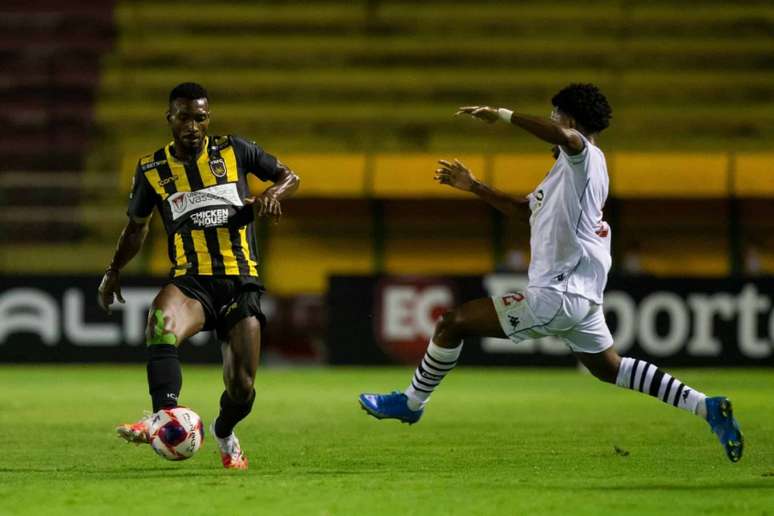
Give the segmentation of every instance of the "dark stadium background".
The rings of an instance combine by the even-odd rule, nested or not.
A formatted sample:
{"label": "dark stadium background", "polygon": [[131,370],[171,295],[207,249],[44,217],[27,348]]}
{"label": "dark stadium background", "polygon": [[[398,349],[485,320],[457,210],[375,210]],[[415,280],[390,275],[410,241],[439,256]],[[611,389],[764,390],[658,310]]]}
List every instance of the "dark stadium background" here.
{"label": "dark stadium background", "polygon": [[[297,171],[303,182],[297,197],[286,202],[280,225],[260,224],[261,271],[270,294],[263,303],[271,319],[264,351],[264,364],[365,364],[411,362],[426,344],[434,318],[453,303],[521,284],[529,256],[526,219],[507,220],[475,199],[433,184],[434,160],[459,156],[479,175],[507,192],[527,194],[552,163],[547,147],[517,130],[452,117],[458,105],[488,104],[548,115],[551,94],[572,80],[598,83],[614,107],[613,124],[601,139],[611,173],[611,195],[604,212],[613,229],[614,264],[607,310],[617,337],[633,351],[665,365],[772,365],[774,334],[771,275],[774,270],[774,55],[771,51],[774,13],[769,2],[637,2],[602,0],[581,3],[424,1],[228,2],[40,1],[4,3],[0,10],[0,123],[0,361],[144,361],[141,333],[144,306],[167,273],[165,238],[157,219],[144,250],[123,274],[134,304],[106,319],[95,308],[95,290],[122,226],[132,171],[138,157],[163,145],[169,137],[163,116],[169,89],[181,80],[199,81],[210,90],[212,110],[211,134],[235,133],[254,139]],[[573,364],[561,344],[532,344],[518,351],[500,343],[471,341],[463,360],[471,364]],[[184,346],[183,360],[218,362],[219,347],[201,341]]]}

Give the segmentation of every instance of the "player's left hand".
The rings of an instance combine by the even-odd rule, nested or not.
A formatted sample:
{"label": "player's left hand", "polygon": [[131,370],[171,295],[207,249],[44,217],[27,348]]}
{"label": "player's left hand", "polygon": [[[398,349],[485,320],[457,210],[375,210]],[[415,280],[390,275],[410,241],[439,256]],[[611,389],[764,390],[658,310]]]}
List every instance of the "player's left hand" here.
{"label": "player's left hand", "polygon": [[274,195],[264,192],[260,197],[249,197],[243,200],[248,205],[253,205],[257,217],[268,216],[273,217],[274,222],[278,223],[282,213],[280,202]]}
{"label": "player's left hand", "polygon": [[455,115],[456,116],[464,114],[484,121],[488,123],[495,123],[499,118],[498,109],[487,106],[466,106],[459,108]]}

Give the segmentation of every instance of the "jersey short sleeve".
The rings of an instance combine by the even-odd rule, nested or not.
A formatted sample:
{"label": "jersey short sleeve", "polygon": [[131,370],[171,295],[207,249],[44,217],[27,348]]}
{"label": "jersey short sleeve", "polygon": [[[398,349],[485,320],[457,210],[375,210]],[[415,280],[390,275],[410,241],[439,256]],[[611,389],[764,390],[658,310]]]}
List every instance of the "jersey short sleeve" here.
{"label": "jersey short sleeve", "polygon": [[156,204],[157,194],[151,186],[139,164],[138,165],[133,180],[127,211],[127,215],[131,218],[136,218],[143,219],[150,216]]}
{"label": "jersey short sleeve", "polygon": [[276,181],[280,173],[280,167],[277,158],[266,152],[254,142],[250,142],[240,137],[231,135],[230,138],[236,154],[241,164],[244,168],[245,172],[254,174],[255,176],[264,181]]}
{"label": "jersey short sleeve", "polygon": [[582,134],[578,133],[580,136],[584,144],[584,148],[580,153],[572,155],[568,154],[562,147],[559,147],[561,153],[565,156],[570,167],[575,173],[582,175],[586,175],[587,171],[587,163],[589,156],[589,151],[590,143]]}

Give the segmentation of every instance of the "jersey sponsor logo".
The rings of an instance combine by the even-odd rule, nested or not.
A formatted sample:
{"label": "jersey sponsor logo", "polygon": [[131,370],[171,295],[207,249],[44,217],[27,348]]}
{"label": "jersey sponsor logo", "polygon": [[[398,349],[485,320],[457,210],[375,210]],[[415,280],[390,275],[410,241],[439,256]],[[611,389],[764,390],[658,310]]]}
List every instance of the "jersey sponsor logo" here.
{"label": "jersey sponsor logo", "polygon": [[229,184],[216,185],[192,192],[178,192],[170,195],[167,201],[170,206],[173,220],[176,220],[192,211],[207,207],[240,206],[244,206],[238,194],[236,183],[227,183]]}
{"label": "jersey sponsor logo", "polygon": [[163,179],[158,182],[158,185],[163,188],[168,183],[176,181],[179,177],[178,175],[173,175],[169,177],[164,179]]}
{"label": "jersey sponsor logo", "polygon": [[530,223],[532,223],[535,217],[542,207],[544,202],[545,197],[545,193],[543,189],[539,189],[528,196],[529,201],[529,205],[531,212]]}
{"label": "jersey sponsor logo", "polygon": [[140,170],[141,168],[142,172],[146,172],[150,170],[158,167],[167,163],[166,159],[162,160],[154,161],[146,163],[140,165]]}
{"label": "jersey sponsor logo", "polygon": [[216,158],[209,161],[209,166],[211,171],[216,177],[220,178],[225,176],[227,172],[227,167],[224,159],[220,158]]}
{"label": "jersey sponsor logo", "polygon": [[226,225],[228,222],[228,209],[220,208],[219,209],[207,210],[195,213],[191,215],[191,220],[194,225],[201,228],[213,227]]}

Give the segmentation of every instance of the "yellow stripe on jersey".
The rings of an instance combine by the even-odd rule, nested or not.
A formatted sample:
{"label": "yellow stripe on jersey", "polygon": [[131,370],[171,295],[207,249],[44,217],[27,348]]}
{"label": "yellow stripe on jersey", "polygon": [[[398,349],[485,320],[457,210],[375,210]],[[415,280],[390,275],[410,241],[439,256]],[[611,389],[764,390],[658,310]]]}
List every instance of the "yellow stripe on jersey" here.
{"label": "yellow stripe on jersey", "polygon": [[233,146],[229,146],[221,151],[221,156],[224,160],[226,165],[227,173],[227,178],[228,182],[234,182],[238,181],[238,172],[236,159],[235,152]]}
{"label": "yellow stripe on jersey", "polygon": [[208,275],[213,275],[212,260],[207,245],[204,230],[191,230],[190,234],[193,241],[195,251],[197,256],[198,270],[197,274]]}
{"label": "yellow stripe on jersey", "polygon": [[174,236],[175,254],[175,266],[174,275],[175,277],[180,276],[186,274],[188,261],[185,252],[181,235],[177,232]]}
{"label": "yellow stripe on jersey", "polygon": [[249,272],[250,276],[257,276],[258,274],[256,266],[256,263],[253,259],[250,247],[248,244],[246,226],[239,229],[241,245],[248,264]]}
{"label": "yellow stripe on jersey", "polygon": [[169,167],[175,183],[176,190],[179,192],[190,192],[191,188],[185,171],[184,164],[172,156],[170,150],[171,143],[164,147],[164,149],[167,160],[167,164]]}
{"label": "yellow stripe on jersey", "polygon": [[205,187],[213,186],[217,184],[217,178],[211,170],[209,162],[209,149],[207,145],[208,141],[205,141],[204,151],[197,160],[197,168],[200,176]]}
{"label": "yellow stripe on jersey", "polygon": [[232,244],[228,228],[217,228],[217,234],[220,251],[225,269],[225,274],[230,275],[239,275],[239,269],[236,257],[233,251]]}

